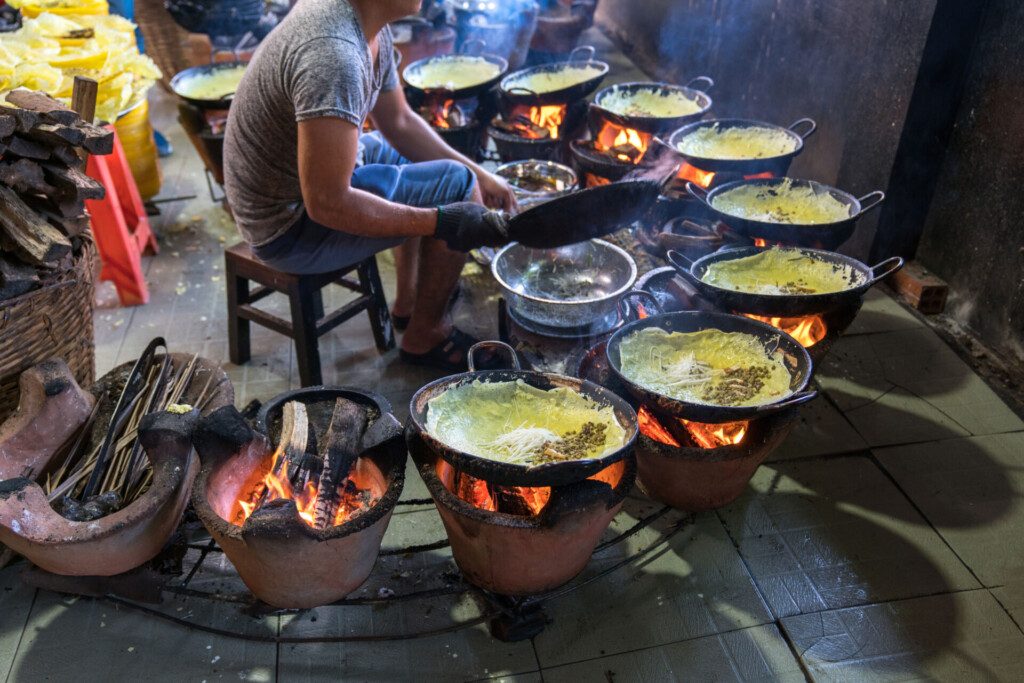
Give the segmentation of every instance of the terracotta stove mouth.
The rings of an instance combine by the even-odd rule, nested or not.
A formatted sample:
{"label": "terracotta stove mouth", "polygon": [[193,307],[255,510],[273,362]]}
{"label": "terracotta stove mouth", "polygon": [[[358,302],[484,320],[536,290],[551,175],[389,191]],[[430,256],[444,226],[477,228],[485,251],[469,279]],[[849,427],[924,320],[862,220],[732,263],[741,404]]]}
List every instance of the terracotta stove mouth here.
{"label": "terracotta stove mouth", "polygon": [[[400,429],[389,443],[375,445],[374,453],[364,453],[353,460],[332,489],[326,480],[328,471],[322,469],[298,485],[287,476],[289,444],[287,435],[276,448],[264,434],[250,429],[236,409],[228,407],[212,415],[199,426],[197,448],[215,456],[205,461],[193,494],[195,506],[215,515],[220,532],[237,537],[250,534],[271,533],[285,527],[300,531],[303,536],[322,541],[344,537],[372,526],[392,510],[399,498],[404,482],[404,473],[395,463],[397,450],[402,451],[400,460],[404,462],[404,446],[400,444]],[[374,421],[394,418],[385,413],[377,413],[366,432],[372,430]],[[244,441],[232,444],[232,435],[244,434]],[[309,426],[309,434],[315,433],[315,427]],[[325,432],[320,438],[330,438]]]}
{"label": "terracotta stove mouth", "polygon": [[632,458],[619,461],[580,482],[559,486],[524,487],[498,485],[457,470],[442,458],[436,457],[433,462],[418,460],[420,472],[436,502],[457,514],[492,525],[523,528],[540,528],[551,527],[558,517],[569,509],[579,511],[600,505],[605,510],[622,501],[632,487],[635,476],[635,467]]}

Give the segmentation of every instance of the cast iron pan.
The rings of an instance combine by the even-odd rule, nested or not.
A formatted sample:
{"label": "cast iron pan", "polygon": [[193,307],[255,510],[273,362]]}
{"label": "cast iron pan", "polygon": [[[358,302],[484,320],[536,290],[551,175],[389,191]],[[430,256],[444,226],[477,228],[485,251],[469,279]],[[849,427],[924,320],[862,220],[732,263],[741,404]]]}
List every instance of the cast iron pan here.
{"label": "cast iron pan", "polygon": [[[518,105],[538,106],[552,104],[563,104],[586,98],[599,87],[609,70],[609,65],[605,62],[594,59],[595,49],[591,46],[579,46],[570,55],[568,61],[542,65],[520,70],[506,76],[501,81],[499,87],[503,97],[509,104]],[[596,76],[576,84],[557,90],[537,93],[525,87],[514,85],[517,82],[539,73],[554,73],[567,68],[588,66],[597,68],[601,71]],[[584,61],[576,59],[577,53],[589,53]]]}
{"label": "cast iron pan", "polygon": [[[874,191],[858,199],[848,193],[815,181],[783,178],[740,180],[723,184],[710,191],[700,188],[691,182],[686,183],[688,192],[706,206],[716,218],[738,232],[749,237],[759,237],[772,242],[831,250],[839,247],[853,234],[856,220],[865,213],[878,206],[885,198],[883,191]],[[715,197],[743,185],[771,186],[779,184],[789,179],[794,186],[809,186],[820,192],[828,192],[837,200],[849,207],[850,213],[848,218],[836,222],[806,225],[760,221],[735,216],[715,209],[713,205]]]}
{"label": "cast iron pan", "polygon": [[766,316],[793,317],[822,313],[838,308],[859,304],[862,297],[871,287],[900,269],[905,262],[901,257],[895,256],[885,260],[872,268],[855,259],[835,252],[802,248],[783,247],[785,251],[803,255],[838,266],[848,266],[859,275],[860,284],[840,292],[821,294],[760,294],[737,291],[707,283],[702,279],[712,264],[753,256],[770,248],[751,246],[723,249],[693,261],[677,251],[670,250],[666,256],[681,276],[693,285],[703,297],[714,302],[723,309]]}
{"label": "cast iron pan", "polygon": [[[816,397],[817,391],[806,389],[812,373],[812,362],[808,353],[793,337],[767,324],[740,316],[712,312],[693,311],[654,315],[626,324],[609,339],[607,346],[607,356],[610,367],[632,397],[641,404],[651,406],[657,413],[669,414],[689,420],[707,423],[733,422],[757,418],[806,403]],[[784,356],[784,361],[791,374],[791,389],[794,393],[776,402],[755,406],[721,406],[687,402],[661,395],[635,383],[621,372],[620,346],[623,340],[637,331],[654,326],[669,332],[694,332],[711,328],[727,332],[740,332],[753,335],[766,345],[777,346]],[[660,310],[656,299],[647,292],[635,291],[630,294],[647,300],[651,310]]]}
{"label": "cast iron pan", "polygon": [[[582,481],[624,458],[632,451],[638,431],[636,413],[624,399],[610,391],[591,382],[563,375],[522,370],[514,349],[503,342],[489,341],[475,344],[469,352],[469,372],[442,378],[424,386],[412,398],[410,404],[410,419],[405,433],[412,451],[414,440],[421,439],[426,447],[450,463],[455,469],[491,483],[506,486],[559,486]],[[492,382],[513,382],[518,380],[541,389],[566,387],[579,392],[601,405],[611,405],[627,436],[627,440],[620,448],[600,458],[551,463],[532,466],[505,463],[474,455],[451,448],[427,432],[426,427],[429,401],[448,390],[473,381]],[[512,369],[475,371],[473,359],[477,349],[497,347],[508,353],[513,365]]]}
{"label": "cast iron pan", "polygon": [[247,62],[233,61],[214,63],[185,69],[174,76],[170,83],[171,88],[177,96],[192,105],[202,109],[211,109],[220,110],[229,108],[235,93],[228,94],[218,99],[200,99],[183,95],[180,89],[183,83],[192,78],[206,76],[220,70],[234,69],[239,66],[245,66]]}
{"label": "cast iron pan", "polygon": [[618,182],[574,192],[533,207],[513,217],[508,224],[510,241],[516,241],[530,248],[550,249],[602,237],[628,226],[643,216],[655,203],[661,191],[661,183],[650,180],[619,181]]}
{"label": "cast iron pan", "polygon": [[[592,114],[591,126],[594,126],[593,116],[611,123],[621,128],[628,128],[656,135],[666,134],[688,123],[701,119],[712,106],[712,100],[705,92],[694,87],[697,83],[704,83],[705,89],[710,89],[715,82],[707,76],[700,76],[691,80],[684,86],[673,85],[653,82],[641,82],[625,83],[613,85],[598,92],[590,106]],[[622,91],[631,92],[650,90],[662,93],[680,92],[688,99],[695,101],[700,105],[699,111],[691,114],[669,117],[661,117],[634,115],[622,115],[605,108],[602,103],[607,101],[610,96]]]}
{"label": "cast iron pan", "polygon": [[[730,173],[746,176],[767,172],[777,176],[785,175],[793,159],[802,152],[804,142],[816,129],[816,124],[811,118],[803,118],[796,121],[787,128],[759,121],[740,119],[713,119],[697,121],[684,126],[673,133],[667,141],[668,146],[688,163],[704,171]],[[774,129],[790,138],[796,144],[792,152],[772,157],[744,159],[718,159],[695,156],[681,151],[678,146],[679,142],[695,131],[716,125],[721,129],[757,127]],[[803,132],[798,131],[801,126],[807,127]]]}
{"label": "cast iron pan", "polygon": [[[408,88],[417,93],[429,98],[440,99],[463,99],[477,96],[486,92],[499,82],[508,69],[508,61],[496,55],[485,54],[469,55],[467,49],[470,44],[479,44],[482,50],[483,42],[478,40],[466,41],[463,47],[463,51],[458,55],[443,55],[426,58],[410,63],[403,71],[403,78]],[[421,88],[411,83],[408,76],[416,73],[426,65],[431,63],[449,61],[455,58],[469,56],[479,57],[499,67],[497,75],[481,83],[459,89],[439,88]]]}

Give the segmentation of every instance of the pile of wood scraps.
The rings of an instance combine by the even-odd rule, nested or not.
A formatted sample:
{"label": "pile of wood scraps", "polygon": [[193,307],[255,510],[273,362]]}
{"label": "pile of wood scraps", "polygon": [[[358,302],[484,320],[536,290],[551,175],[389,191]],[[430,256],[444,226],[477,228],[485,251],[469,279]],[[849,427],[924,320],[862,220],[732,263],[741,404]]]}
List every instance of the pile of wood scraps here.
{"label": "pile of wood scraps", "polygon": [[106,155],[113,151],[113,133],[85,121],[76,113],[43,93],[17,89],[7,94],[5,103],[0,103],[0,301],[20,295],[44,283],[56,273],[70,267],[72,256],[80,249],[90,224],[84,201],[105,197],[104,187],[84,173],[84,154]]}

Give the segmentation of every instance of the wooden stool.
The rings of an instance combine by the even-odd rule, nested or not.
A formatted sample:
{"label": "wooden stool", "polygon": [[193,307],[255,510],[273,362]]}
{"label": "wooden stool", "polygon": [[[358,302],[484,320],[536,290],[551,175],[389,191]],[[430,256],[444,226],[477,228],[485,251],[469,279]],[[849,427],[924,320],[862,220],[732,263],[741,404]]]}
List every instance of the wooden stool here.
{"label": "wooden stool", "polygon": [[[294,275],[281,272],[257,259],[247,244],[239,243],[225,250],[225,268],[227,287],[230,361],[239,366],[251,358],[250,321],[292,338],[295,342],[301,383],[305,386],[320,385],[322,378],[318,339],[323,335],[362,311],[368,313],[377,348],[383,352],[395,347],[394,335],[382,284],[374,256],[345,269],[319,275]],[[330,284],[337,284],[362,295],[325,316],[321,289]],[[288,295],[291,312],[290,322],[259,309],[251,305],[275,292]],[[257,283],[258,287],[250,292],[249,281]],[[357,273],[357,279],[345,277]]]}

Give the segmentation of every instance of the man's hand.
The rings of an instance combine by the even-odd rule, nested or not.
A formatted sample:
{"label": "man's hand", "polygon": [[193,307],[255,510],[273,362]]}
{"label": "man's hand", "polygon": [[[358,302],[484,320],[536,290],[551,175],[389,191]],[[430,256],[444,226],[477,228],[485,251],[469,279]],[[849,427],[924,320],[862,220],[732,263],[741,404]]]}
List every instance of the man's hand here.
{"label": "man's hand", "polygon": [[489,210],[478,204],[470,202],[461,202],[439,207],[435,237],[444,241],[451,250],[467,252],[480,247],[488,246],[495,247],[502,246],[509,241],[508,234],[507,219],[502,213]]}
{"label": "man's hand", "polygon": [[501,209],[513,214],[517,207],[517,201],[510,185],[502,178],[482,170],[477,175],[478,185],[482,195],[485,206],[494,209]]}

